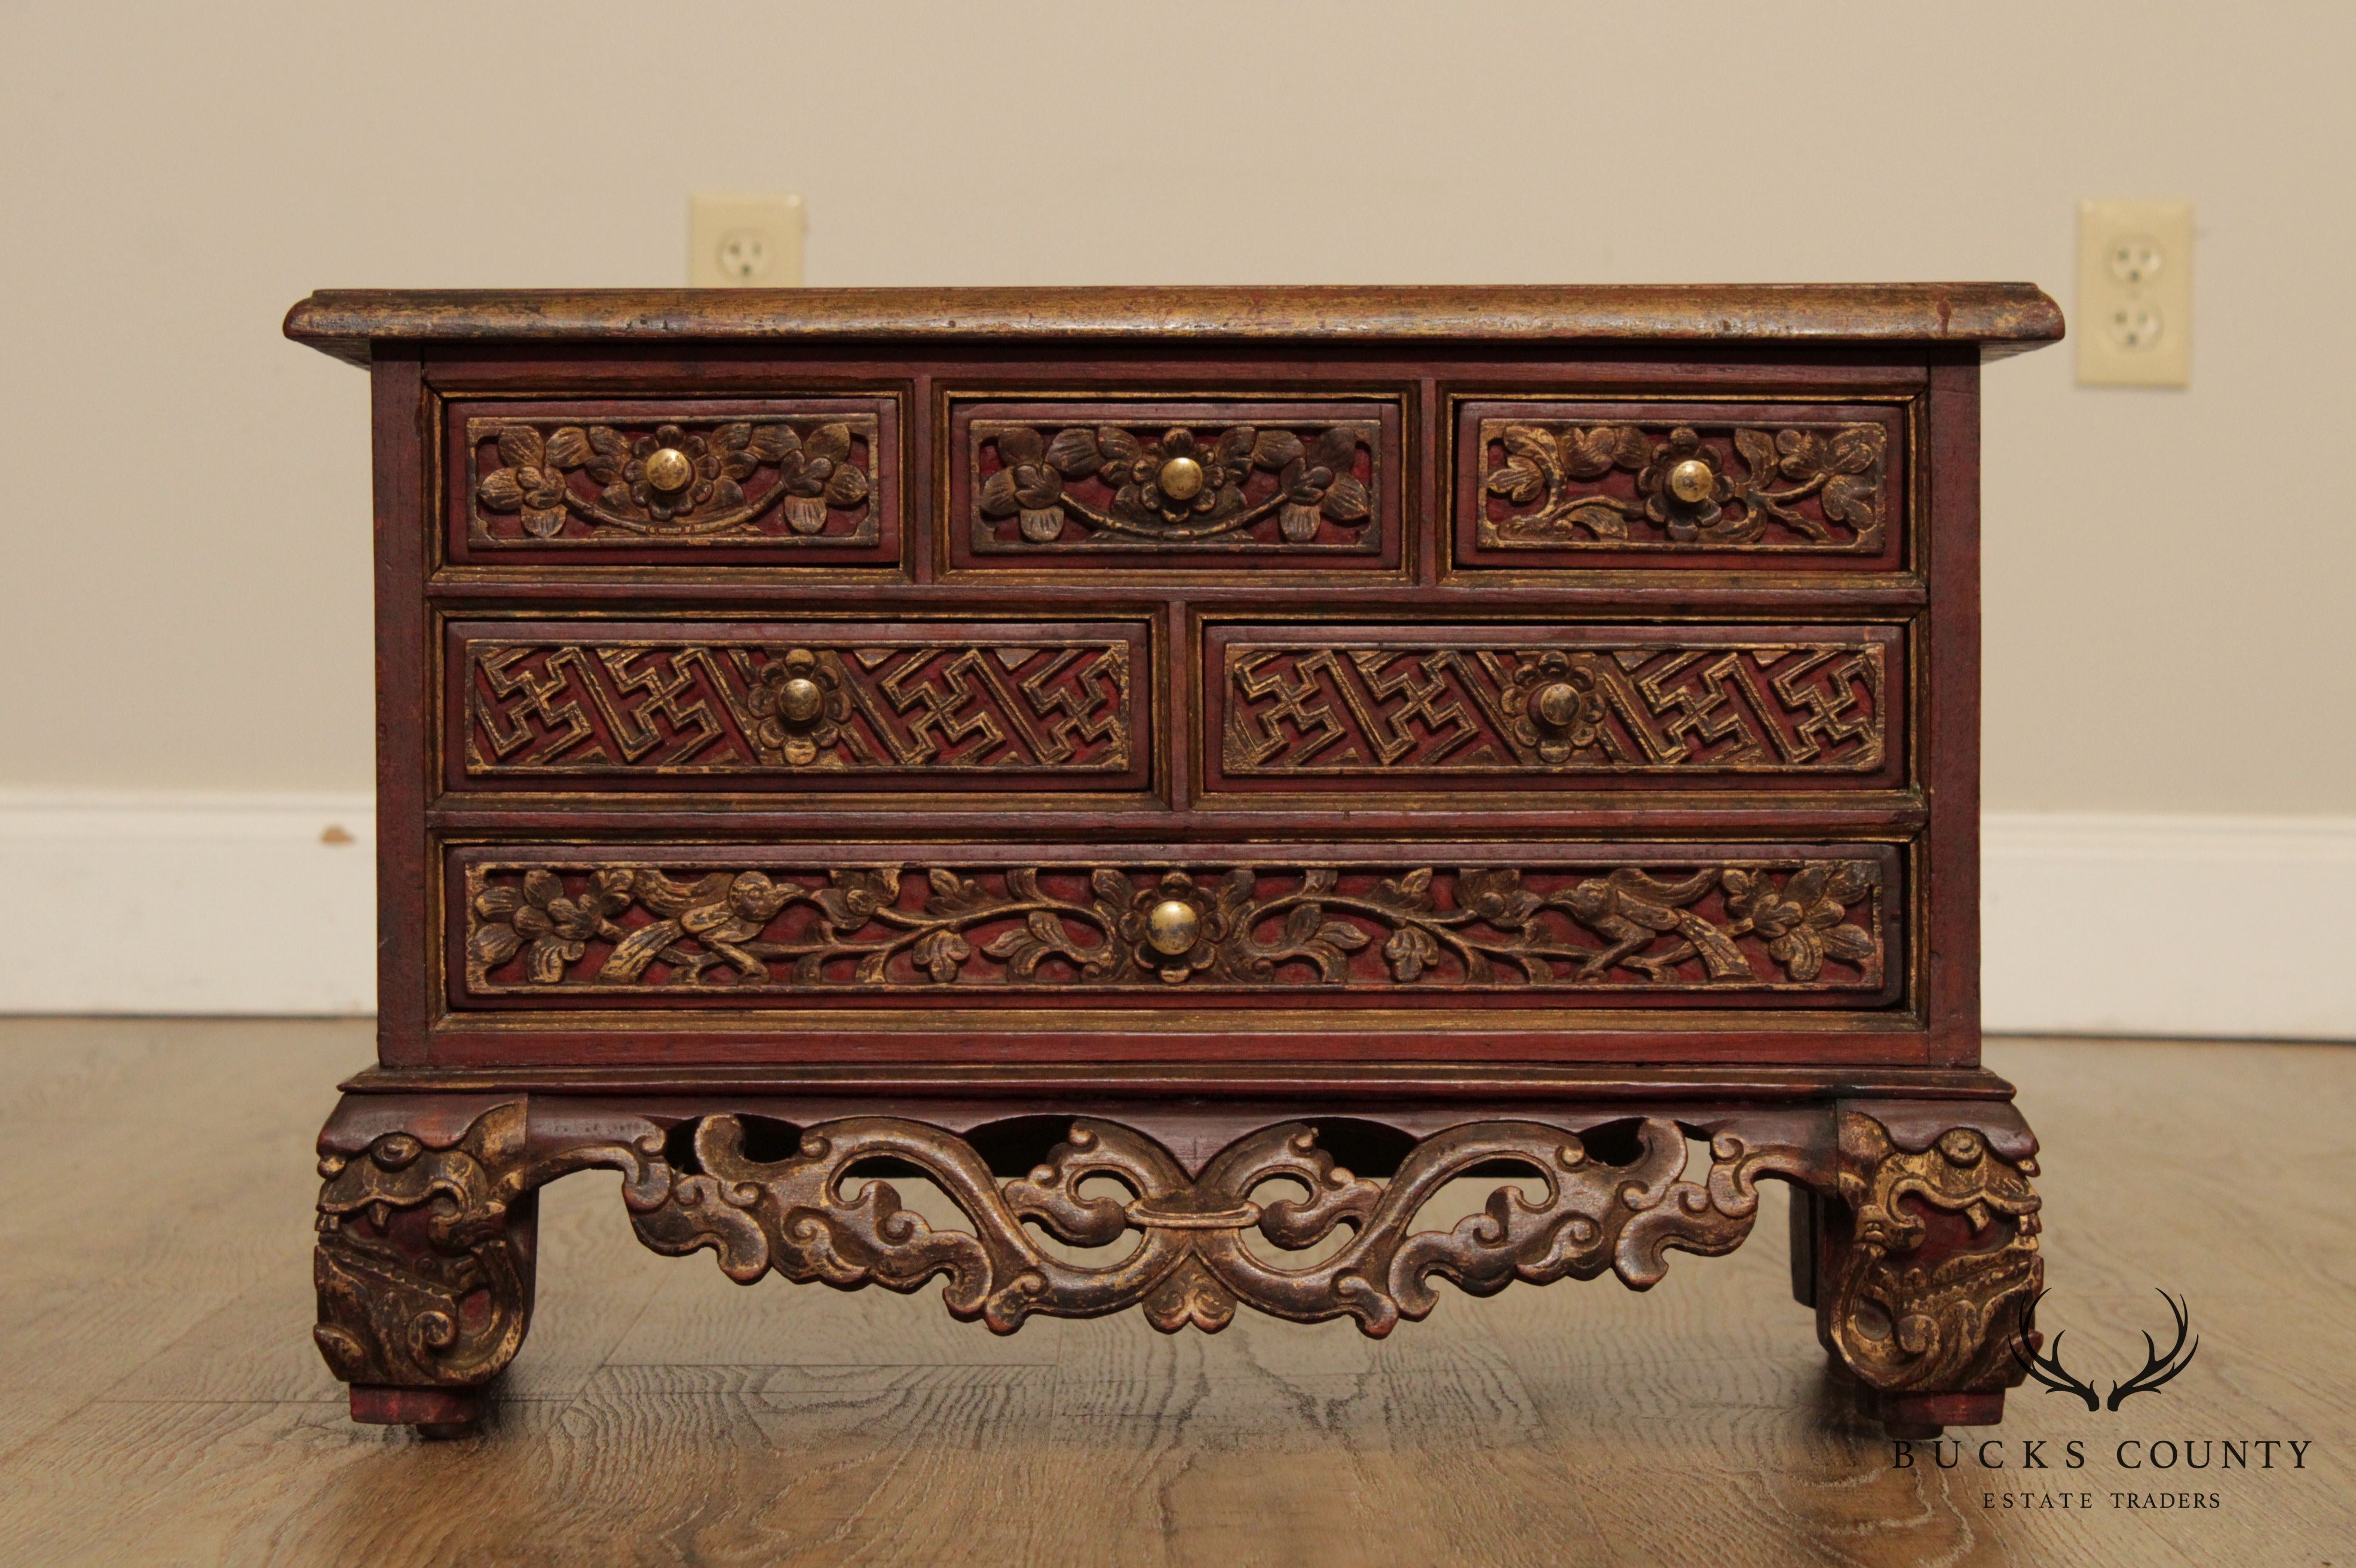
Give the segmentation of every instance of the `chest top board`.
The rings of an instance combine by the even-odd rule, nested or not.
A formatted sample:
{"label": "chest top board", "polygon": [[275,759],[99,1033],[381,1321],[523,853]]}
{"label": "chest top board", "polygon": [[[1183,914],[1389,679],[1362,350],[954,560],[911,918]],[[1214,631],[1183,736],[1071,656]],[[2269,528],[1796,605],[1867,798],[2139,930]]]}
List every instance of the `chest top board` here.
{"label": "chest top board", "polygon": [[[1759,1174],[1797,1183],[1796,1286],[1895,1430],[1987,1417],[2020,1373],[2008,1338],[2035,1286],[2033,1142],[1978,1057],[1978,367],[2060,336],[2059,311],[2029,284],[1774,287],[319,293],[294,307],[287,335],[369,370],[374,430],[380,891],[380,1053],[323,1135],[322,1345],[365,1419],[463,1422],[529,1319],[529,1191],[582,1163],[624,1168],[648,1243],[798,1277],[949,1278],[949,1308],[997,1327],[1141,1306],[1160,1327],[1218,1327],[1237,1305],[1380,1330],[1427,1306],[1422,1278],[1656,1277],[1661,1247],[1722,1252],[1746,1230]],[[1419,1181],[1513,1157],[1556,1172],[1554,1209],[1512,1243],[1407,1241]],[[899,1160],[966,1194],[971,1245],[917,1246],[833,1184],[854,1157]],[[1345,1221],[1368,1253],[1317,1286],[1256,1275],[1239,1237],[1301,1246]],[[503,1193],[490,1251],[400,1228],[454,1179]],[[1129,1274],[1054,1264],[1023,1232],[1041,1212],[1075,1236],[1141,1235]],[[1588,1213],[1575,1168],[1612,1189],[1676,1145],[1649,1207]],[[1950,1235],[1892,1194],[1921,1189],[2001,1221]],[[690,1194],[724,1168],[759,1200],[720,1222]],[[1693,1132],[1725,1143],[1694,1211],[1677,1177]],[[1933,1303],[1904,1297],[1897,1253],[1965,1279]],[[1306,1209],[1262,1209],[1248,1184],[1284,1169],[1312,1191]],[[1123,1203],[1076,1195],[1090,1171],[1126,1182]]]}

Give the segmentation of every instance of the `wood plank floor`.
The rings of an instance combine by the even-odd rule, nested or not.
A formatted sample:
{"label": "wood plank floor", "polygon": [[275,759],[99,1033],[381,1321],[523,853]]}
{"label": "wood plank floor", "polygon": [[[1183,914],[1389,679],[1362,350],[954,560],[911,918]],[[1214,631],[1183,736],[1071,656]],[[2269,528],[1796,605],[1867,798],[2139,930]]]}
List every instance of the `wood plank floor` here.
{"label": "wood plank floor", "polygon": [[[2017,1395],[1991,1469],[1893,1468],[1891,1446],[1849,1415],[1785,1286],[1781,1189],[1748,1247],[1723,1260],[1674,1254],[1666,1283],[1641,1296],[1608,1282],[1445,1299],[1431,1319],[1376,1343],[1344,1325],[1296,1327],[1246,1314],[1223,1336],[1160,1337],[1137,1319],[1036,1323],[1005,1340],[948,1319],[932,1297],[728,1283],[706,1259],[660,1260],[631,1241],[611,1175],[570,1178],[545,1196],[539,1319],[482,1435],[444,1445],[352,1424],[307,1338],[311,1141],[337,1077],[369,1053],[364,1024],[17,1020],[0,1023],[0,1563],[989,1563],[992,1564],[1659,1563],[2356,1564],[2356,1048],[1999,1040],[1989,1051],[2043,1137],[2051,1325],[2104,1387],[2141,1361],[2141,1331],[2168,1326],[2156,1286],[2185,1293],[2201,1341],[2194,1366],[2163,1391],[2094,1415],[2062,1395]],[[2123,1470],[2119,1442],[2304,1441],[2303,1468],[2278,1445],[2271,1469]],[[2023,1439],[2041,1439],[2048,1471],[2021,1469]],[[2119,1493],[2205,1505],[2127,1509]],[[2006,1491],[2054,1506],[1987,1507]]]}

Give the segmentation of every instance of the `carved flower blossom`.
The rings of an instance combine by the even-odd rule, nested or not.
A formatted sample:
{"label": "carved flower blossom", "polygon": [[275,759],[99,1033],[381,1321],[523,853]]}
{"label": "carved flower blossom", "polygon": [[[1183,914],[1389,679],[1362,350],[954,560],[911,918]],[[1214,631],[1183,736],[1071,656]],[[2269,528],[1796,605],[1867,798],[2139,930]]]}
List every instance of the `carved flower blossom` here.
{"label": "carved flower blossom", "polygon": [[1544,902],[1539,897],[1523,887],[1519,869],[1504,868],[1496,869],[1467,869],[1459,872],[1456,899],[1462,909],[1487,923],[1501,930],[1516,931],[1525,928]]}
{"label": "carved flower blossom", "polygon": [[1230,927],[1226,915],[1208,891],[1196,886],[1188,874],[1172,869],[1156,883],[1137,891],[1119,922],[1119,937],[1131,946],[1139,965],[1155,971],[1165,983],[1178,984],[1213,965]]}
{"label": "carved flower blossom", "polygon": [[851,461],[851,439],[847,424],[824,424],[802,438],[787,426],[763,427],[754,432],[753,451],[764,460],[776,464],[780,485],[787,494],[782,507],[789,526],[798,534],[814,535],[823,530],[828,507],[854,507],[868,495],[869,484],[865,472]]}
{"label": "carved flower blossom", "polygon": [[1513,739],[1524,745],[1535,747],[1545,763],[1558,763],[1568,761],[1574,752],[1597,745],[1601,736],[1605,709],[1592,656],[1574,656],[1556,648],[1520,655],[1514,673],[1500,693]]}
{"label": "carved flower blossom", "polygon": [[788,763],[799,767],[815,762],[823,749],[837,743],[852,706],[838,670],[820,660],[812,650],[797,647],[768,660],[756,674],[747,693],[747,708],[757,720],[752,737],[765,755],[780,756]]}
{"label": "carved flower blossom", "polygon": [[609,868],[594,872],[580,898],[566,896],[561,877],[546,869],[535,869],[526,873],[520,890],[510,886],[490,887],[477,896],[473,908],[480,922],[468,938],[468,955],[487,969],[500,965],[528,946],[527,975],[534,984],[554,984],[562,979],[566,964],[583,957],[586,941],[600,934],[611,916],[629,905],[635,877],[631,870]]}
{"label": "carved flower blossom", "polygon": [[1723,503],[1732,497],[1732,485],[1726,473],[1724,453],[1701,441],[1693,429],[1681,426],[1674,430],[1639,474],[1636,484],[1649,519],[1663,525],[1670,539],[1690,543],[1720,518]]}
{"label": "carved flower blossom", "polygon": [[[739,481],[756,467],[749,451],[740,450],[723,456],[702,433],[689,433],[677,425],[665,424],[630,443],[626,457],[622,460],[614,476],[632,505],[658,521],[692,514],[698,507],[710,502],[712,511],[725,511],[743,506],[744,498]],[[668,489],[658,484],[648,461],[665,450],[683,453],[691,466],[687,485]],[[614,468],[614,454],[608,453],[598,465],[598,471]],[[609,485],[606,498],[610,504],[621,499]]]}
{"label": "carved flower blossom", "polygon": [[[1046,442],[1035,429],[1015,428],[999,432],[995,443],[1001,466],[984,480],[980,503],[984,515],[997,517],[1018,513],[1022,537],[1033,542],[1050,542],[1060,535],[1066,521],[1061,501],[1066,474],[1077,476],[1094,467],[1066,469],[1048,459]],[[1074,432],[1067,431],[1056,439],[1060,450]]]}
{"label": "carved flower blossom", "polygon": [[566,519],[567,485],[563,470],[586,464],[594,453],[587,434],[579,427],[563,427],[546,436],[528,424],[504,427],[497,434],[497,445],[503,465],[489,472],[478,483],[477,497],[490,510],[520,513],[524,530],[536,538],[552,538],[561,531]]}
{"label": "carved flower blossom", "polygon": [[1865,896],[1877,881],[1876,869],[1867,862],[1847,861],[1833,865],[1814,863],[1792,874],[1779,893],[1765,874],[1730,868],[1722,874],[1730,914],[1750,922],[1755,933],[1769,939],[1768,952],[1795,981],[1815,980],[1826,955],[1857,964],[1869,963],[1878,951],[1872,936],[1858,924],[1843,923],[1848,906]]}

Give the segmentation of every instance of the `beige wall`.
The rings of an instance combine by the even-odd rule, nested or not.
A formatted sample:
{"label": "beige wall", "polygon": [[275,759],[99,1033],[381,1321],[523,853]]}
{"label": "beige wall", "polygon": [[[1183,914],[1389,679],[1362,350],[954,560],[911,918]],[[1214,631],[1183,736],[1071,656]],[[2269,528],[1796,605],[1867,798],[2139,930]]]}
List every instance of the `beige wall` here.
{"label": "beige wall", "polygon": [[1994,367],[1987,378],[1987,797],[1999,809],[2356,812],[2356,727],[2346,634],[2356,571],[2349,446],[2356,427],[2356,96],[2346,85],[2356,10],[2344,5],[882,5],[502,4],[130,5],[17,0],[0,14],[0,328],[7,480],[0,488],[0,787],[310,791],[367,787],[370,741],[364,378],[277,337],[284,306],[315,285],[664,284],[680,280],[685,192],[695,187],[797,188],[809,198],[811,283],[2036,279],[2071,305],[2074,200],[2082,195],[2189,196],[2201,222],[2194,384],[2189,392],[2077,389],[2066,348]]}

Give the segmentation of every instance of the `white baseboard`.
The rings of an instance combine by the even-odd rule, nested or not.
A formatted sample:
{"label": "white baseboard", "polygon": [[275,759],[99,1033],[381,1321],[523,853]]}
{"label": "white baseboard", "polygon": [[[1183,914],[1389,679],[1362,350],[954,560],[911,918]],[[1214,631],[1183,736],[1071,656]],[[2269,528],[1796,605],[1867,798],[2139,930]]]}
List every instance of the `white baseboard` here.
{"label": "white baseboard", "polygon": [[[1985,1021],[1991,1031],[2356,1040],[2356,818],[1994,814],[1984,822]],[[374,1002],[374,805],[369,796],[0,796],[0,876],[14,895],[0,903],[0,1013],[322,1015],[369,1013]]]}
{"label": "white baseboard", "polygon": [[1983,822],[1983,1019],[1989,1031],[2323,1040],[2356,1040],[2356,903],[2349,892],[2356,869],[2356,817],[1991,814]]}
{"label": "white baseboard", "polygon": [[375,834],[373,796],[0,795],[0,879],[12,893],[0,905],[0,1013],[343,1015],[372,1013],[375,1004]]}

